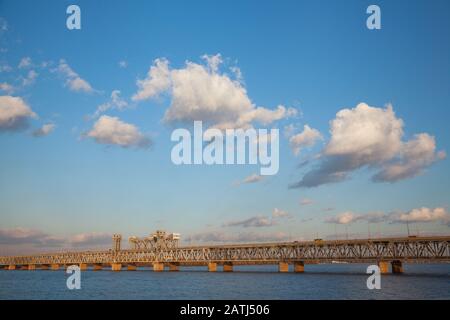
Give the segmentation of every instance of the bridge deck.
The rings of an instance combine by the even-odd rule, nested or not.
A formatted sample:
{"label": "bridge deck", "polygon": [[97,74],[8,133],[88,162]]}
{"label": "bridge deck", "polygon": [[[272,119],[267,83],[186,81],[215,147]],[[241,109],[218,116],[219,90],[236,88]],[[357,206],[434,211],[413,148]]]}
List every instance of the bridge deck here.
{"label": "bridge deck", "polygon": [[276,264],[282,262],[292,263],[296,262],[309,263],[328,263],[335,262],[364,263],[387,261],[400,261],[417,263],[450,262],[450,235],[441,237],[418,237],[336,240],[323,240],[292,242],[235,244],[220,245],[184,246],[172,249],[148,250],[125,250],[115,251],[111,250],[51,253],[22,256],[6,256],[0,257],[0,266],[45,265],[57,264],[62,265],[76,264],[109,265],[114,264],[135,265],[144,265],[158,263],[163,263],[181,265],[205,265],[209,263],[243,265],[248,264]]}

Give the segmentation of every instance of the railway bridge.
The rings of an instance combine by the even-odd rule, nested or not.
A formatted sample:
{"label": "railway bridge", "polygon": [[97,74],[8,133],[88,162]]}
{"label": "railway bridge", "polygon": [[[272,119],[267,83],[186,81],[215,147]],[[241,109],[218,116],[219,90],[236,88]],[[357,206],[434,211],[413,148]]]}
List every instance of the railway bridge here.
{"label": "railway bridge", "polygon": [[24,256],[6,256],[0,257],[0,268],[6,270],[29,270],[44,269],[55,270],[77,264],[81,270],[99,270],[106,269],[114,271],[127,270],[135,270],[139,267],[145,267],[149,266],[155,271],[177,271],[182,266],[204,266],[211,272],[217,271],[220,266],[224,272],[232,272],[235,265],[262,265],[267,264],[278,265],[279,272],[288,272],[291,264],[294,272],[304,272],[306,264],[331,263],[356,263],[379,264],[381,273],[403,273],[403,263],[450,263],[450,236],[434,237],[412,237],[342,240],[322,240],[269,243],[262,243],[192,246],[178,246],[179,234],[166,235],[161,230],[149,237],[141,239],[132,236],[129,240],[131,249],[121,249],[121,235],[113,235],[113,248],[109,250],[50,253]]}

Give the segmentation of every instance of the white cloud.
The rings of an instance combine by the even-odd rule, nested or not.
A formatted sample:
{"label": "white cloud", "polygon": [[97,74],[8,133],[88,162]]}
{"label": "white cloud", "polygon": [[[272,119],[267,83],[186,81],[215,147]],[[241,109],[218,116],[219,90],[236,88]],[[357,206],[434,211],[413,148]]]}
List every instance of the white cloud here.
{"label": "white cloud", "polygon": [[21,59],[18,66],[19,69],[22,69],[30,67],[32,65],[32,61],[30,57],[25,57]]}
{"label": "white cloud", "polygon": [[125,148],[130,147],[148,147],[151,143],[149,138],[142,134],[136,126],[122,121],[117,117],[113,117],[102,115],[96,122],[91,130],[87,133],[87,137],[93,138],[97,143],[111,145],[118,145]]}
{"label": "white cloud", "polygon": [[6,92],[4,93],[10,94],[14,92],[15,90],[15,88],[11,85],[5,82],[1,83],[0,84],[0,90]]}
{"label": "white cloud", "polygon": [[169,68],[169,64],[168,60],[163,58],[154,60],[154,65],[149,68],[148,74],[146,78],[142,80],[138,80],[137,83],[139,90],[134,96],[133,94],[132,100],[137,101],[144,100],[156,97],[161,93],[169,89],[171,85],[170,73]]}
{"label": "white cloud", "polygon": [[55,124],[51,123],[47,123],[49,124],[45,124],[40,128],[33,131],[33,136],[36,137],[41,137],[46,136],[51,133],[54,129],[55,128]]}
{"label": "white cloud", "polygon": [[114,109],[123,110],[128,107],[128,102],[121,98],[120,95],[121,92],[118,90],[113,90],[111,94],[111,100],[107,102],[98,106],[96,111],[92,117],[90,118],[96,118],[102,114],[103,113],[110,109]]}
{"label": "white cloud", "polygon": [[264,178],[265,177],[258,174],[253,174],[251,175],[246,177],[241,181],[236,182],[235,185],[247,184],[256,183],[262,181]]}
{"label": "white cloud", "polygon": [[118,64],[120,68],[127,68],[128,64],[128,62],[124,60],[120,60]]}
{"label": "white cloud", "polygon": [[419,222],[426,222],[441,221],[445,223],[449,221],[450,217],[448,211],[442,207],[438,207],[433,209],[431,208],[424,207],[418,208],[412,210],[408,212],[400,213],[394,213],[389,216],[391,222],[396,223]]}
{"label": "white cloud", "polygon": [[20,97],[6,96],[0,96],[0,132],[5,131],[17,131],[28,127],[28,118],[36,118],[37,116],[25,102]]}
{"label": "white cloud", "polygon": [[346,179],[352,171],[365,167],[377,170],[372,180],[379,182],[391,182],[412,177],[419,174],[434,162],[445,157],[444,151],[436,152],[435,138],[425,133],[420,134],[408,141],[403,141],[403,121],[396,117],[392,107],[382,108],[371,107],[364,103],[360,103],[353,109],[344,109],[338,112],[335,119],[330,122],[330,140],[321,154],[321,161],[317,167],[306,173],[300,181],[290,187],[312,187],[328,183],[338,182]]}
{"label": "white cloud", "polygon": [[299,154],[301,149],[307,147],[312,147],[318,140],[322,139],[322,137],[321,133],[317,130],[312,128],[307,125],[304,125],[304,128],[302,132],[291,137],[289,140],[290,145],[292,150],[295,155]]}
{"label": "white cloud", "polygon": [[25,78],[22,79],[22,85],[24,86],[28,86],[33,84],[38,76],[38,73],[33,70],[30,70]]}
{"label": "white cloud", "polygon": [[91,232],[89,233],[83,233],[72,236],[69,241],[72,246],[75,247],[84,247],[99,246],[103,246],[110,245],[111,243],[112,235],[107,233]]}
{"label": "white cloud", "polygon": [[274,110],[256,106],[249,98],[245,89],[240,82],[232,79],[226,74],[220,73],[219,68],[222,61],[220,55],[210,56],[205,55],[206,65],[199,64],[187,61],[184,68],[176,69],[169,69],[169,62],[165,59],[156,59],[146,78],[137,82],[139,91],[133,96],[133,100],[144,100],[157,97],[162,93],[167,92],[171,98],[170,107],[165,111],[164,122],[189,122],[200,120],[220,129],[233,128],[245,128],[250,127],[252,122],[258,122],[266,125],[276,121],[296,114],[296,109],[288,108],[280,105]]}
{"label": "white cloud", "polygon": [[0,66],[0,72],[8,72],[12,71],[12,67],[7,64],[3,64],[1,65]]}
{"label": "white cloud", "polygon": [[90,93],[94,91],[94,90],[88,82],[80,77],[67,63],[64,59],[61,59],[58,66],[56,70],[65,78],[65,85],[69,87],[70,90],[77,92],[83,92]]}
{"label": "white cloud", "polygon": [[336,216],[325,219],[326,224],[327,223],[342,224],[349,224],[356,221],[358,217],[358,215],[357,215],[352,212],[345,212],[340,214],[339,214]]}
{"label": "white cloud", "polygon": [[272,217],[275,218],[289,218],[291,217],[289,213],[283,210],[276,208],[275,207],[272,213]]}

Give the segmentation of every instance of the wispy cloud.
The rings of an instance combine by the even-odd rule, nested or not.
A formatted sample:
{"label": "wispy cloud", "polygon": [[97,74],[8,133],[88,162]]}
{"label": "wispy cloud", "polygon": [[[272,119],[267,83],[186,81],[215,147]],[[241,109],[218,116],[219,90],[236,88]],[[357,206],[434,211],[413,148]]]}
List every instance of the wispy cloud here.
{"label": "wispy cloud", "polygon": [[95,91],[89,83],[89,82],[79,76],[69,65],[64,59],[61,59],[58,66],[54,71],[59,72],[65,79],[65,85],[71,90],[76,92],[80,92],[91,93]]}

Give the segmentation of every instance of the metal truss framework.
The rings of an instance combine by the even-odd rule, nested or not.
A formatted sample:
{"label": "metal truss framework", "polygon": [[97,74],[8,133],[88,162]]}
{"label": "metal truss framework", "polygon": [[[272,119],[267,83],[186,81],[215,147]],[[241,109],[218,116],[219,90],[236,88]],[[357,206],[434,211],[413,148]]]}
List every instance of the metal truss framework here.
{"label": "metal truss framework", "polygon": [[110,264],[114,263],[144,265],[157,262],[162,263],[184,265],[204,265],[210,262],[239,265],[252,264],[275,264],[281,262],[327,263],[334,262],[364,263],[384,261],[398,261],[417,263],[450,262],[450,236],[446,237],[430,237],[388,238],[357,240],[316,241],[258,244],[247,244],[204,246],[190,246],[174,248],[145,250],[140,249],[113,251],[115,250],[98,251],[68,252],[27,256],[10,256],[0,257],[0,265],[39,265],[62,264]]}

